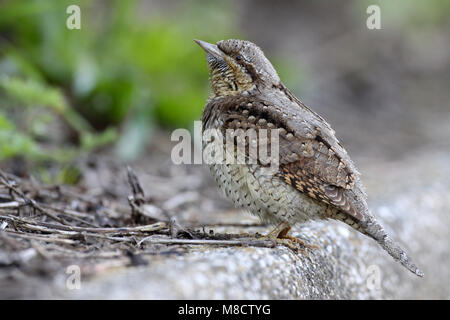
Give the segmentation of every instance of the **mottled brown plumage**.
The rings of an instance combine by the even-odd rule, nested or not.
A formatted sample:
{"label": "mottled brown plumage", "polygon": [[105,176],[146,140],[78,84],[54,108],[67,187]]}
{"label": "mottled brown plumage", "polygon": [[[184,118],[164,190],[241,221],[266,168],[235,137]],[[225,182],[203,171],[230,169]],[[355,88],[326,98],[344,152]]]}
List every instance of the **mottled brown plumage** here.
{"label": "mottled brown plumage", "polygon": [[[288,90],[280,80],[276,72],[259,47],[248,41],[236,40],[219,41],[216,45],[196,40],[199,45],[207,52],[207,60],[210,71],[212,92],[204,109],[202,120],[204,129],[217,129],[222,133],[223,141],[204,141],[205,149],[220,142],[224,145],[229,142],[226,133],[228,129],[243,130],[277,129],[279,146],[279,166],[275,174],[267,175],[263,170],[267,165],[258,159],[254,162],[242,164],[232,163],[214,163],[209,165],[218,185],[236,206],[245,208],[262,219],[279,226],[271,234],[279,237],[290,238],[287,233],[292,225],[318,219],[336,219],[344,222],[366,235],[376,240],[387,252],[411,271],[420,276],[424,275],[411,261],[400,247],[392,241],[368,209],[366,198],[358,172],[344,148],[337,139],[334,131],[324,119],[307,107]],[[251,145],[251,136],[243,142],[247,146]],[[245,158],[252,158],[250,151],[246,148]],[[258,135],[259,143],[262,136]]]}

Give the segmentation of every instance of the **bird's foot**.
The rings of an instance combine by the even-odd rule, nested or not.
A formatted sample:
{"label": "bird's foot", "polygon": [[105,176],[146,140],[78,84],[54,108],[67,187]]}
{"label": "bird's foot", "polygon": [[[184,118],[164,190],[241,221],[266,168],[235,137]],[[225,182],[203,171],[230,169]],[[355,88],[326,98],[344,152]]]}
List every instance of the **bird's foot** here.
{"label": "bird's foot", "polygon": [[321,248],[318,246],[313,244],[309,244],[303,240],[290,235],[287,233],[290,231],[291,227],[283,223],[278,226],[266,236],[263,237],[269,239],[280,245],[282,245],[290,249],[295,252],[300,252],[305,255],[308,255],[307,249],[312,250]]}
{"label": "bird's foot", "polygon": [[293,237],[295,236],[285,235],[284,237],[280,238],[278,238],[278,241],[283,240],[288,241],[298,246],[299,245],[304,248],[311,250],[315,250],[317,249],[321,250],[319,246],[314,244],[310,244],[299,238]]}

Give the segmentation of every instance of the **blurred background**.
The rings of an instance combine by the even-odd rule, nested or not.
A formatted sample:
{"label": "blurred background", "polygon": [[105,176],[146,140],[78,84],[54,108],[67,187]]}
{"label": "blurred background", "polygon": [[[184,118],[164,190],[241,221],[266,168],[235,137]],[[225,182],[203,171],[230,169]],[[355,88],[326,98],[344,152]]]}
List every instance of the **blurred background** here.
{"label": "blurred background", "polygon": [[[4,0],[0,4],[0,162],[12,166],[18,173],[25,168],[47,182],[75,183],[81,174],[74,163],[81,156],[106,150],[125,160],[136,159],[154,151],[149,146],[159,132],[179,127],[192,128],[193,121],[199,119],[208,93],[207,71],[204,54],[191,39],[197,38],[212,42],[233,37],[251,40],[263,48],[279,72],[284,83],[305,102],[330,122],[351,153],[359,157],[395,158],[414,149],[434,144],[437,148],[447,147],[450,135],[450,53],[450,2],[444,0],[395,2],[389,1],[348,1],[344,4],[327,1],[282,1],[276,4],[270,1],[55,1]],[[366,26],[367,6],[376,3],[381,7],[382,30],[369,30]],[[66,9],[72,3],[81,7],[81,30],[68,30]]]}

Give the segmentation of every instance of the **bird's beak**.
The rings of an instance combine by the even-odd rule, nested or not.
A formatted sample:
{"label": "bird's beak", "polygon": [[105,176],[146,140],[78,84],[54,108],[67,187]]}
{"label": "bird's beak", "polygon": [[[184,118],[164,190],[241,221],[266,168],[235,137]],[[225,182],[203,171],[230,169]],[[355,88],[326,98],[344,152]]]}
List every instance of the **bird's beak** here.
{"label": "bird's beak", "polygon": [[203,48],[206,53],[208,53],[217,58],[222,58],[223,60],[224,54],[220,49],[219,49],[217,45],[213,44],[203,41],[195,39],[193,40],[202,48]]}

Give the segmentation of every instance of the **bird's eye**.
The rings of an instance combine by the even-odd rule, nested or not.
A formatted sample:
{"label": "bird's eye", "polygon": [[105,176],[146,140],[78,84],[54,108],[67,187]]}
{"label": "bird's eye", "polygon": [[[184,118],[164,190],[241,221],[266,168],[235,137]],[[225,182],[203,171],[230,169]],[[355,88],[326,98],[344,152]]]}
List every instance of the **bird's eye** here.
{"label": "bird's eye", "polygon": [[242,58],[239,54],[236,58],[237,61],[241,61]]}

